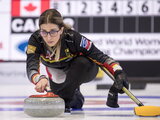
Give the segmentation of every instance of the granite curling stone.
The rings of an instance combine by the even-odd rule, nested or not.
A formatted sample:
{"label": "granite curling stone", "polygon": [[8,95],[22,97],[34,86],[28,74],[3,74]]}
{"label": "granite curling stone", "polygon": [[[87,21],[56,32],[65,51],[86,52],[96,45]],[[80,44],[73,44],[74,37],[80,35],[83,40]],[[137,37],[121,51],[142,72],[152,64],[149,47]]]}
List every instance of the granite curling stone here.
{"label": "granite curling stone", "polygon": [[47,92],[47,94],[43,95],[32,95],[28,97],[30,98],[26,98],[24,101],[24,113],[25,113],[30,116],[35,117],[53,117],[61,115],[63,112],[64,114],[65,106],[64,100],[57,95],[56,95],[51,92]]}

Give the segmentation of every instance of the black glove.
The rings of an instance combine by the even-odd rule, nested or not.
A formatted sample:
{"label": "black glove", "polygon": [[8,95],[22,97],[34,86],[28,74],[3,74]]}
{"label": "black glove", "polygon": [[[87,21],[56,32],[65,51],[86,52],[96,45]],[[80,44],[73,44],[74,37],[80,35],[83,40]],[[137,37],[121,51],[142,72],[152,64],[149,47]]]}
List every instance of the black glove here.
{"label": "black glove", "polygon": [[117,89],[115,89],[113,85],[112,85],[109,91],[107,100],[106,105],[113,108],[118,108],[119,107],[118,102],[118,94]]}
{"label": "black glove", "polygon": [[124,87],[128,89],[129,88],[129,84],[127,78],[127,77],[124,71],[120,70],[118,71],[116,71],[114,76],[115,78],[114,84],[113,85],[115,88],[116,90],[117,88],[117,92],[123,94],[124,93],[122,89]]}

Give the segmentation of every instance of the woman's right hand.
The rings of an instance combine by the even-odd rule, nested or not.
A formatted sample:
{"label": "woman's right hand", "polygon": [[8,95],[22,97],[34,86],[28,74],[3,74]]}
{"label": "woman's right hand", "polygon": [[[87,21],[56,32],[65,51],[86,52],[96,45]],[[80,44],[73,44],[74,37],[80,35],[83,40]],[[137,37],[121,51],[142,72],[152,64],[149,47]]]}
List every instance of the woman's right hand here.
{"label": "woman's right hand", "polygon": [[44,89],[49,85],[48,81],[49,82],[47,78],[43,78],[36,84],[35,89],[36,91],[42,93],[46,90]]}

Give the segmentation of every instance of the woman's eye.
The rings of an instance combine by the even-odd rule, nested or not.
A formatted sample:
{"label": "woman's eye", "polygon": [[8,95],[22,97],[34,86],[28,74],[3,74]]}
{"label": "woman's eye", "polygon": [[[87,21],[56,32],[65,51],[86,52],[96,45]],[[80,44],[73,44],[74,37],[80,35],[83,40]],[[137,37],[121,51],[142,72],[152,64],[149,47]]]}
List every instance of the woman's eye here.
{"label": "woman's eye", "polygon": [[47,34],[47,32],[43,31],[42,32],[42,33]]}
{"label": "woman's eye", "polygon": [[53,34],[57,32],[58,31],[52,30],[54,31],[50,31],[51,34]]}
{"label": "woman's eye", "polygon": [[48,33],[44,31],[40,32],[43,34],[47,34]]}

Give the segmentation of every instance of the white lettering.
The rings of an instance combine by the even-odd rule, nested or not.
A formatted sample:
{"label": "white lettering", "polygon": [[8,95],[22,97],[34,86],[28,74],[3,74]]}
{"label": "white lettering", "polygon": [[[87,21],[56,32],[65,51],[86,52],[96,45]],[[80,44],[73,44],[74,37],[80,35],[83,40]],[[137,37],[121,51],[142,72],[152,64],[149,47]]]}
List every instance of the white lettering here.
{"label": "white lettering", "polygon": [[122,45],[132,45],[132,39],[123,39],[119,40],[111,39],[107,39],[106,42],[107,45],[119,45],[117,46]]}
{"label": "white lettering", "polygon": [[154,45],[160,45],[160,40],[158,39],[136,39],[135,41],[137,45],[145,45],[149,46]]}
{"label": "white lettering", "polygon": [[33,18],[17,18],[13,20],[12,23],[12,32],[15,33],[32,33],[36,30],[38,29],[38,17],[37,19]]}
{"label": "white lettering", "polygon": [[24,30],[23,28],[24,32],[32,31],[35,31],[36,26],[35,25],[33,20],[31,19],[27,19],[24,25]]}
{"label": "white lettering", "polygon": [[21,32],[23,29],[23,25],[24,21],[21,19],[14,19],[16,20],[12,21],[12,30],[15,32]]}
{"label": "white lettering", "polygon": [[113,52],[115,55],[136,55],[134,56],[139,55],[143,56],[148,55],[160,55],[160,49],[146,49],[148,48],[144,49],[129,49],[119,48],[115,48]]}

